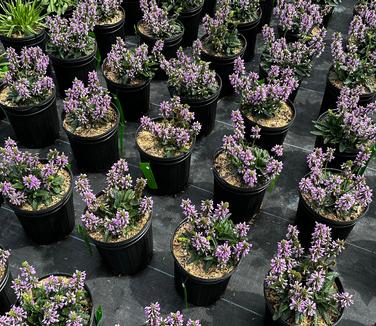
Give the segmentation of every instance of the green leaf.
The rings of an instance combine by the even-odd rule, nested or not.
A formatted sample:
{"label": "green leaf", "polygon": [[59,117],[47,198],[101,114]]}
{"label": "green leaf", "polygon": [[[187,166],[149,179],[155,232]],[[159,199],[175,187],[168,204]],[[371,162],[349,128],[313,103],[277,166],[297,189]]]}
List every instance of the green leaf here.
{"label": "green leaf", "polygon": [[95,326],[97,326],[101,325],[101,322],[103,318],[103,311],[102,306],[98,306],[98,308],[96,310],[94,318]]}
{"label": "green leaf", "polygon": [[142,171],[144,175],[144,176],[147,180],[148,187],[151,189],[158,189],[158,187],[151,168],[150,164],[147,162],[140,162],[140,168]]}
{"label": "green leaf", "polygon": [[92,250],[91,245],[87,231],[82,225],[78,225],[77,227],[77,231],[79,235],[84,242],[90,254],[91,256],[92,254]]}

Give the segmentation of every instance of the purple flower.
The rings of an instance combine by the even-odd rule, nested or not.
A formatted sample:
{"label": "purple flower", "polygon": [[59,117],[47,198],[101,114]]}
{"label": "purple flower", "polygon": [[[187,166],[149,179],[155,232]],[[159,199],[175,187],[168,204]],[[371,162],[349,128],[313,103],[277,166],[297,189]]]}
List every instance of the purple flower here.
{"label": "purple flower", "polygon": [[8,250],[4,250],[0,248],[0,268],[5,269],[8,263],[10,255],[10,251]]}
{"label": "purple flower", "polygon": [[342,292],[344,293],[339,293],[335,294],[334,299],[340,304],[342,308],[345,308],[350,306],[354,303],[352,295],[346,292]]}
{"label": "purple flower", "polygon": [[23,179],[23,183],[25,187],[29,190],[37,190],[39,189],[41,185],[41,181],[35,176],[31,174],[27,176],[24,176]]}
{"label": "purple flower", "polygon": [[272,147],[271,151],[278,157],[284,156],[283,155],[283,146],[281,145],[276,145]]}
{"label": "purple flower", "polygon": [[227,242],[226,242],[222,245],[217,246],[217,247],[215,254],[216,259],[217,257],[219,267],[225,267],[227,264],[231,256],[231,248]]}

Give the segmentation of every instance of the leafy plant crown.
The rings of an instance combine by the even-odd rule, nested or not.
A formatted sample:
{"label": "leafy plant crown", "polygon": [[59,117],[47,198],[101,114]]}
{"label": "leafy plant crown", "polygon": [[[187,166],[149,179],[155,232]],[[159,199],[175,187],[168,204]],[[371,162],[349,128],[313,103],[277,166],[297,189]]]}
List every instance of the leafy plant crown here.
{"label": "leafy plant crown", "polygon": [[162,0],[161,3],[163,8],[165,9],[172,14],[178,14],[182,12],[183,11],[196,8],[200,6],[204,3],[204,0]]}
{"label": "leafy plant crown", "polygon": [[67,10],[70,7],[74,7],[72,6],[76,5],[76,0],[41,0],[41,4],[46,7],[47,7],[47,12],[48,14],[55,13],[60,16],[64,14]]}
{"label": "leafy plant crown", "polygon": [[217,4],[218,7],[229,4],[231,13],[230,15],[232,20],[235,24],[253,22],[260,18],[260,0],[220,0]]}
{"label": "leafy plant crown", "polygon": [[111,19],[115,17],[123,1],[121,0],[97,0],[97,18],[99,22],[106,22]]}

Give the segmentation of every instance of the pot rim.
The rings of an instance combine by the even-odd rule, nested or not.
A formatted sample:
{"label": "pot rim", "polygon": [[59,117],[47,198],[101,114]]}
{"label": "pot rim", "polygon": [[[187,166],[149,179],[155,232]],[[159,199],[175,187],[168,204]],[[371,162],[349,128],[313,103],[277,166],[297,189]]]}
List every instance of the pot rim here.
{"label": "pot rim", "polygon": [[149,40],[154,42],[158,40],[160,40],[164,41],[165,45],[176,41],[182,38],[184,34],[185,30],[183,24],[177,19],[176,21],[180,26],[182,29],[182,31],[174,35],[167,38],[162,39],[145,34],[141,32],[139,27],[143,21],[143,19],[142,19],[138,21],[136,25],[137,32],[145,38]]}
{"label": "pot rim", "polygon": [[10,37],[3,34],[0,34],[0,40],[2,40],[10,42],[19,43],[30,40],[46,37],[46,30],[47,29],[43,28],[36,34],[30,35],[29,36],[15,37]]}
{"label": "pot rim", "polygon": [[125,20],[125,11],[123,7],[119,5],[118,10],[122,12],[122,18],[118,21],[114,23],[110,24],[103,24],[95,25],[95,29],[97,29],[99,30],[104,28],[113,27],[119,26],[123,24]]}

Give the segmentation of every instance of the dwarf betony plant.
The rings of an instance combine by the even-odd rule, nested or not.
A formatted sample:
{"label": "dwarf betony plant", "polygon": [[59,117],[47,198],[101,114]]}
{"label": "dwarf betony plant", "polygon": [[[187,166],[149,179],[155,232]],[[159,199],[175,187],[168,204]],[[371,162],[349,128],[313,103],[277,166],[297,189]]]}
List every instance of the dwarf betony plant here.
{"label": "dwarf betony plant", "polygon": [[12,103],[18,105],[28,105],[39,104],[51,96],[54,89],[54,84],[52,78],[46,75],[47,69],[49,64],[49,60],[48,56],[44,54],[41,48],[37,47],[23,47],[19,56],[13,48],[8,48],[6,52],[7,60],[9,61],[8,70],[5,74],[4,81],[9,90],[7,100]]}
{"label": "dwarf betony plant", "polygon": [[204,1],[202,0],[162,0],[161,2],[162,6],[173,13],[179,13],[186,10],[192,9],[198,7],[202,5]]}
{"label": "dwarf betony plant", "polygon": [[221,0],[217,2],[217,6],[219,7],[224,4],[229,3],[230,8],[231,12],[231,18],[233,22],[238,23],[252,22],[258,19],[260,15],[260,0]]}
{"label": "dwarf betony plant", "polygon": [[97,11],[97,21],[100,23],[104,23],[109,21],[115,17],[122,3],[122,0],[96,0],[97,6],[96,13]]}
{"label": "dwarf betony plant", "polygon": [[330,14],[334,7],[341,3],[342,0],[312,0],[313,3],[319,5],[320,7],[322,16],[324,16],[328,14]]}
{"label": "dwarf betony plant", "polygon": [[271,261],[271,268],[265,280],[266,293],[268,300],[273,300],[274,310],[273,320],[280,319],[287,321],[292,320],[296,325],[300,325],[304,322],[308,325],[316,325],[321,318],[328,325],[332,325],[337,321],[342,312],[343,308],[350,306],[353,302],[352,295],[346,292],[339,292],[335,282],[339,274],[331,269],[335,266],[335,259],[344,250],[344,240],[332,240],[330,227],[316,223],[312,237],[312,242],[306,254],[298,239],[299,232],[296,226],[289,225],[285,240],[279,241],[277,252]]}
{"label": "dwarf betony plant", "polygon": [[140,177],[134,182],[129,172],[128,163],[123,159],[118,160],[107,173],[106,186],[102,193],[97,198],[91,188],[90,183],[86,175],[80,175],[76,182],[76,189],[88,207],[81,218],[84,226],[89,233],[99,233],[103,242],[114,241],[118,241],[127,237],[137,226],[144,217],[151,214],[153,205],[153,201],[151,197],[143,196],[143,192],[146,185],[146,180]]}
{"label": "dwarf betony plant", "polygon": [[22,206],[27,203],[35,210],[42,205],[48,206],[52,201],[52,197],[61,195],[64,180],[60,173],[61,170],[66,168],[68,164],[68,159],[66,155],[60,153],[55,150],[50,150],[47,156],[47,164],[41,164],[38,155],[27,152],[20,151],[15,142],[9,138],[5,142],[5,146],[0,149],[0,172],[1,176],[0,189],[1,194],[14,206]]}

